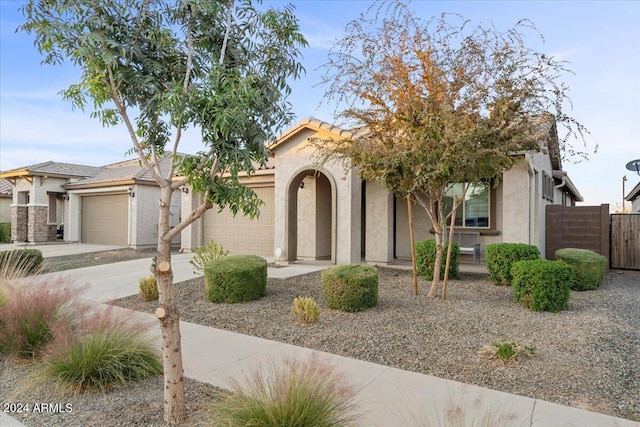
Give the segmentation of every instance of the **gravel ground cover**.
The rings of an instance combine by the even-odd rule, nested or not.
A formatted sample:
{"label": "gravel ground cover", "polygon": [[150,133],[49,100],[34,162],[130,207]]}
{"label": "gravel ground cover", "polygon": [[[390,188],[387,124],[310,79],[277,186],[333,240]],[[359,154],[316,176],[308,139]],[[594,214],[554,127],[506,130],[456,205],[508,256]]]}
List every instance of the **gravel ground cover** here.
{"label": "gravel ground cover", "polygon": [[[493,286],[484,275],[462,274],[462,280],[450,281],[446,301],[425,297],[427,283],[422,283],[421,295],[413,296],[411,272],[380,267],[379,306],[359,313],[345,313],[327,309],[322,303],[320,272],[285,280],[269,279],[266,296],[258,301],[239,304],[213,304],[204,299],[203,278],[176,284],[177,301],[183,320],[413,371],[635,420],[640,418],[640,274],[633,271],[613,271],[607,274],[603,285],[596,291],[572,292],[568,310],[557,313],[532,312],[514,302],[512,288]],[[536,348],[536,357],[521,360],[514,366],[505,366],[479,356],[478,352],[486,345],[505,340]],[[291,303],[296,296],[311,296],[319,302],[322,310],[318,323],[306,326],[298,325],[291,313]],[[155,311],[156,303],[143,303],[135,296],[114,302],[120,306],[151,312]]]}
{"label": "gravel ground cover", "polygon": [[[462,280],[450,282],[446,301],[425,297],[427,283],[421,283],[421,296],[413,296],[411,272],[380,267],[379,306],[363,312],[349,314],[327,309],[322,303],[320,273],[285,280],[269,279],[266,296],[258,301],[239,304],[213,304],[204,300],[202,278],[176,284],[177,299],[183,320],[437,376],[635,420],[640,420],[640,367],[637,356],[640,352],[640,271],[613,271],[607,274],[604,284],[596,291],[572,292],[568,310],[556,314],[530,312],[513,301],[513,289],[493,286],[484,275],[462,274]],[[11,414],[28,426],[162,426],[162,378],[157,378],[99,393],[70,396],[58,396],[42,386],[32,390],[21,390],[34,368],[33,364],[17,363],[0,357],[0,403],[72,403],[73,412]],[[184,427],[208,426],[209,403],[220,394],[219,388],[187,379],[189,420]],[[537,356],[520,360],[515,366],[505,366],[480,357],[477,353],[486,345],[504,340],[537,348]],[[305,326],[297,325],[290,309],[295,296],[313,296],[323,311],[317,324]],[[135,296],[113,302],[120,306],[150,312],[155,310],[156,302],[144,303]]]}

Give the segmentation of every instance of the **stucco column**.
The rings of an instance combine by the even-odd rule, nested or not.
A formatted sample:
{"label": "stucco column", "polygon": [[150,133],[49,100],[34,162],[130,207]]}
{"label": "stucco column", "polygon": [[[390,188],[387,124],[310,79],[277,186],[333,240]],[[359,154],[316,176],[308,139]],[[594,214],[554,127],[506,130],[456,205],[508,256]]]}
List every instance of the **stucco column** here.
{"label": "stucco column", "polygon": [[367,263],[379,263],[386,264],[393,261],[393,195],[381,184],[367,181],[365,189],[366,194],[365,221],[365,259]]}
{"label": "stucco column", "polygon": [[360,176],[354,168],[350,173],[337,181],[337,198],[336,229],[337,233],[336,256],[336,264],[342,264],[361,263],[361,204],[362,188]]}
{"label": "stucco column", "polygon": [[[195,221],[185,228],[180,234],[181,250],[189,252],[195,248],[203,245],[202,238],[202,231],[203,217]],[[195,207],[199,206],[202,202],[202,196],[193,192],[190,187],[188,193],[182,193],[181,204],[182,219],[183,218],[189,215]],[[216,209],[215,205],[212,209]]]}
{"label": "stucco column", "polygon": [[529,243],[529,221],[530,209],[529,174],[526,162],[522,159],[511,169],[505,172],[502,180],[503,192],[502,196],[503,228],[502,233],[503,237],[502,241],[506,243]]}

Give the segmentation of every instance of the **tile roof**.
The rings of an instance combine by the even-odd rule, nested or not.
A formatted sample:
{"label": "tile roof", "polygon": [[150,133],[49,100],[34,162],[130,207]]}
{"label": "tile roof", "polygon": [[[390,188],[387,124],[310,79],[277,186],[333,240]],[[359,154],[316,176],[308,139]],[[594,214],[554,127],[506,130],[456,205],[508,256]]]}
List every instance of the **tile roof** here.
{"label": "tile roof", "polygon": [[95,176],[101,168],[97,167],[59,162],[47,161],[3,172],[2,171],[2,176],[23,175],[22,171],[26,171],[29,175],[45,175],[49,174],[54,175],[59,175],[73,177],[88,177]]}
{"label": "tile roof", "polygon": [[[137,158],[103,166],[95,176],[90,177],[71,183],[66,184],[65,188],[83,187],[96,184],[104,184],[112,182],[128,181],[137,182],[154,182],[152,176],[141,164],[138,159]],[[170,157],[167,156],[160,160],[160,168],[163,175],[168,172],[170,164]]]}
{"label": "tile roof", "polygon": [[6,180],[7,179],[0,178],[0,196],[11,196],[13,193],[13,186],[10,181]]}

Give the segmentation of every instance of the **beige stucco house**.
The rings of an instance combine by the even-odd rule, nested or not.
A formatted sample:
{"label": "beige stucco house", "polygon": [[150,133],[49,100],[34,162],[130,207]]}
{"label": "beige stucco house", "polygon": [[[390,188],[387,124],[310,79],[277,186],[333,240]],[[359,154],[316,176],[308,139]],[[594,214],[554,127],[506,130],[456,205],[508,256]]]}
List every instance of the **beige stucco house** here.
{"label": "beige stucco house", "polygon": [[[55,162],[49,161],[0,173],[0,177],[9,181],[14,186],[10,212],[13,241],[35,243],[60,240],[74,242],[107,244],[139,248],[152,247],[157,244],[157,228],[159,188],[136,159],[98,167]],[[178,224],[180,216],[180,194],[176,191],[171,209],[171,225]],[[166,161],[160,166],[165,167]],[[179,244],[179,239],[174,243]]]}
{"label": "beige stucco house", "polygon": [[631,210],[632,213],[640,213],[640,182],[638,182],[629,193],[625,198],[625,200],[631,202],[632,205]]}
{"label": "beige stucco house", "polygon": [[[306,118],[285,132],[270,146],[271,156],[267,165],[244,181],[254,189],[264,202],[259,219],[251,220],[240,215],[234,216],[227,210],[211,209],[199,220],[182,232],[182,248],[188,251],[213,239],[235,253],[248,253],[271,256],[279,249],[283,260],[327,259],[334,263],[355,263],[364,262],[384,264],[411,257],[410,249],[406,201],[397,199],[379,184],[363,181],[355,168],[347,170],[338,162],[327,162],[319,171],[311,138],[336,139],[352,136],[351,132],[313,118]],[[545,223],[545,206],[549,204],[572,205],[583,199],[561,166],[555,127],[550,125],[542,132],[538,152],[518,154],[515,166],[505,173],[499,185],[478,186],[471,189],[458,213],[458,228],[479,232],[481,247],[493,242],[518,242],[534,244],[544,253]],[[425,212],[416,206],[413,211],[417,239],[432,238],[430,222]],[[199,195],[184,191],[182,195],[182,211],[189,211],[200,202]],[[460,187],[453,185],[451,196]]]}
{"label": "beige stucco house", "polygon": [[0,223],[11,223],[11,206],[13,194],[13,186],[10,182],[5,179],[0,178]]}

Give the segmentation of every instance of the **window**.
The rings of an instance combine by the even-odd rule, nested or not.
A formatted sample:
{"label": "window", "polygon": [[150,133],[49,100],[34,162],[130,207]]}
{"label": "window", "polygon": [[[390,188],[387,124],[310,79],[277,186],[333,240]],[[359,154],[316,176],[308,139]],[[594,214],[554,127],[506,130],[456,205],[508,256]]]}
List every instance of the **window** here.
{"label": "window", "polygon": [[[487,184],[469,185],[463,202],[459,204],[456,213],[455,225],[459,227],[480,228],[490,228],[490,187],[488,183]],[[453,204],[453,197],[456,196],[461,199],[466,183],[450,184],[445,194],[444,205],[445,213],[451,212]]]}
{"label": "window", "polygon": [[543,181],[543,189],[542,198],[549,201],[553,203],[554,199],[554,181],[552,177],[543,171],[542,177]]}

